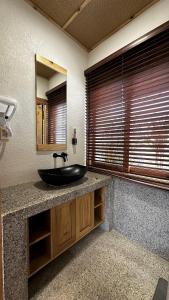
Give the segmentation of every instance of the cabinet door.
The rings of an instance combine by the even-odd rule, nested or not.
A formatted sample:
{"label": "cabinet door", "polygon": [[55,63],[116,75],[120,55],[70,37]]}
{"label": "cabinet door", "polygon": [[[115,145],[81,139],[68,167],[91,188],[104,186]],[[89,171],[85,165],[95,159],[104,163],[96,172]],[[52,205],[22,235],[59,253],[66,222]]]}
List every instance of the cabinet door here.
{"label": "cabinet door", "polygon": [[76,237],[76,201],[74,200],[72,201],[64,204],[57,207],[52,210],[52,239],[53,243],[52,247],[53,251],[53,257],[57,256],[58,254],[68,248],[75,241]]}
{"label": "cabinet door", "polygon": [[94,198],[93,193],[89,193],[87,194],[86,194],[77,198],[76,201],[76,239],[79,239],[91,231],[91,230],[94,226]]}

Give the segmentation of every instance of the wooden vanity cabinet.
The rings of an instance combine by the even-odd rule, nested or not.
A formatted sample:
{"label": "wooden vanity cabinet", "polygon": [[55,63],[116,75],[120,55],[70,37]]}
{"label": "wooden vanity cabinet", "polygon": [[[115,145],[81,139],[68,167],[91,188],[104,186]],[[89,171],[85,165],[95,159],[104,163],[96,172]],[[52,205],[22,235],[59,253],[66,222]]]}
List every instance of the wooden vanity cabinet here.
{"label": "wooden vanity cabinet", "polygon": [[103,223],[104,219],[104,195],[105,189],[101,188],[93,192],[88,193],[78,197],[77,198],[34,216],[28,219],[29,235],[29,247],[28,251],[29,255],[29,277],[30,277],[51,261],[86,235],[99,225]]}
{"label": "wooden vanity cabinet", "polygon": [[52,215],[51,213],[52,219],[52,239],[53,257],[55,257],[64,250],[66,249],[74,243],[76,239],[76,200],[72,200],[72,201],[66,203],[58,206],[57,207],[52,209]]}

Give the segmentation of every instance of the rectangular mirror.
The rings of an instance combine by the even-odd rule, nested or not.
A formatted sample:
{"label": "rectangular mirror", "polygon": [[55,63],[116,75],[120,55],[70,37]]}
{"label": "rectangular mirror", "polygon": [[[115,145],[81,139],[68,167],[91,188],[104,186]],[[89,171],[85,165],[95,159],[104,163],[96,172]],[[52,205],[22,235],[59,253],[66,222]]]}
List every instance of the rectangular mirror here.
{"label": "rectangular mirror", "polygon": [[67,113],[67,103],[66,99],[67,89],[67,70],[53,62],[39,55],[36,55],[36,138],[37,150],[55,151],[56,150],[60,151],[66,149],[66,135]]}

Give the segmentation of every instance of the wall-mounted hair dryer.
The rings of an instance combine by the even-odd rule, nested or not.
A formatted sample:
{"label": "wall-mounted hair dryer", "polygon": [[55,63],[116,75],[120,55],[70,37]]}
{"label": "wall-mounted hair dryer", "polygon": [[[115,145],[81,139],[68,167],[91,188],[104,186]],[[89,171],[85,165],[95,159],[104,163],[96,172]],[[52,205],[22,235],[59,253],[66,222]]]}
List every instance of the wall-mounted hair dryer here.
{"label": "wall-mounted hair dryer", "polygon": [[0,96],[0,129],[5,130],[7,137],[13,136],[12,135],[12,131],[10,127],[9,122],[12,118],[16,110],[17,106],[17,101],[15,99],[8,97],[4,96]]}

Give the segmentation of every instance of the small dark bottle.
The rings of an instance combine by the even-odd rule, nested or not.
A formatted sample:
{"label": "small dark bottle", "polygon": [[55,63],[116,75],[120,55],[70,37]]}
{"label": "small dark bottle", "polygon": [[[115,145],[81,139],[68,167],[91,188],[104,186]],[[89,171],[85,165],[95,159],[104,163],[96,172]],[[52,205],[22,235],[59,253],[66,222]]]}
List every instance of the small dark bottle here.
{"label": "small dark bottle", "polygon": [[72,141],[72,145],[77,145],[77,140],[76,133],[76,129],[74,129],[74,131]]}

